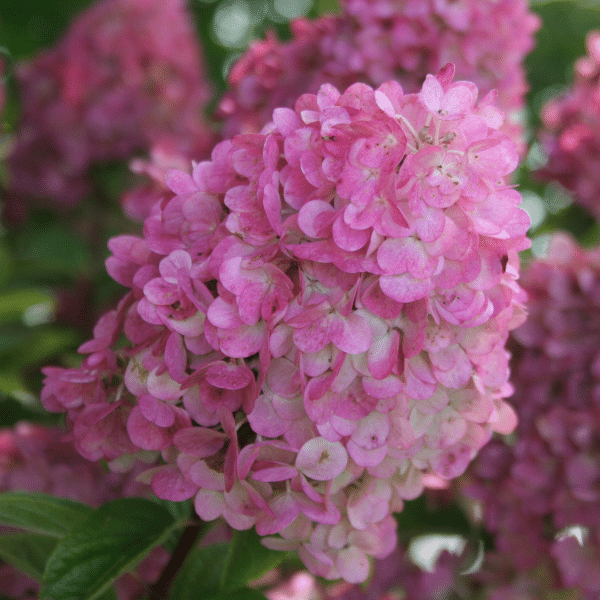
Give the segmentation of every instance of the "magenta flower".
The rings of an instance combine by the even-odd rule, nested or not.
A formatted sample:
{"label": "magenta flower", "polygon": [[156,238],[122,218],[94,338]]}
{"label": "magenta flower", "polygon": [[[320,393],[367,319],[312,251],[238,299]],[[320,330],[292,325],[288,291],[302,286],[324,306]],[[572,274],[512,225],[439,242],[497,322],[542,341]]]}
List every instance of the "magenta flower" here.
{"label": "magenta flower", "polygon": [[[172,170],[165,176],[172,193],[155,206],[145,223],[145,240],[125,236],[112,240],[108,271],[131,290],[117,309],[104,319],[82,351],[90,354],[79,371],[48,370],[43,400],[51,411],[66,410],[79,450],[107,460],[112,468],[160,456],[163,463],[141,475],[159,497],[176,501],[193,498],[197,513],[206,521],[222,517],[235,529],[255,528],[270,548],[296,549],[309,569],[322,577],[359,582],[369,577],[370,557],[383,558],[393,551],[396,538],[392,514],[423,491],[423,475],[431,472],[448,479],[460,475],[494,431],[509,433],[517,423],[509,404],[507,336],[523,320],[517,251],[527,247],[528,216],[518,207],[520,195],[504,181],[517,164],[516,145],[498,129],[501,123],[487,98],[479,105],[473,83],[452,81],[454,70],[449,64],[435,76],[428,76],[420,94],[404,94],[400,85],[389,81],[376,90],[358,83],[341,93],[331,85],[299,98],[294,109],[278,108],[262,134],[241,135],[215,146],[211,160],[195,164],[191,173]],[[123,333],[129,344],[116,347],[117,334]]]}
{"label": "magenta flower", "polygon": [[539,135],[548,157],[548,163],[538,172],[543,179],[557,181],[573,193],[575,200],[591,212],[598,219],[600,215],[597,198],[600,182],[598,175],[598,150],[600,146],[600,137],[598,133],[598,123],[600,123],[600,109],[598,105],[598,74],[600,67],[600,32],[590,32],[586,39],[587,54],[575,63],[573,84],[567,92],[551,100],[543,107],[541,115],[545,128]]}
{"label": "magenta flower", "polygon": [[[282,43],[271,33],[264,41],[254,42],[233,67],[229,76],[229,91],[220,104],[219,113],[225,119],[225,135],[258,131],[270,120],[273,109],[282,106],[292,107],[301,93],[316,93],[321,85],[328,82],[342,90],[358,80],[377,87],[389,79],[398,80],[406,92],[419,91],[427,73],[436,72],[448,62],[454,63],[458,77],[474,81],[483,94],[497,89],[498,105],[508,116],[503,130],[516,140],[522,133],[516,114],[523,108],[527,87],[521,62],[534,45],[533,35],[540,25],[538,17],[529,11],[524,0],[503,0],[496,2],[469,0],[450,2],[435,0],[404,0],[393,2],[382,0],[345,0],[341,2],[342,14],[338,17],[323,17],[315,21],[297,19],[292,22],[292,41]],[[480,110],[491,118],[502,119],[501,113],[489,102],[483,102]],[[452,107],[468,100],[468,92],[460,98],[453,92],[443,101]],[[439,86],[436,92],[429,91],[431,102],[442,101]]]}
{"label": "magenta flower", "polygon": [[[569,237],[558,234],[553,237],[546,258],[533,261],[523,275],[523,286],[530,298],[529,320],[513,332],[515,406],[519,415],[518,438],[512,445],[496,440],[483,449],[471,472],[469,493],[481,501],[484,524],[494,537],[497,551],[502,554],[506,569],[528,578],[532,569],[545,569],[549,580],[556,589],[572,588],[591,597],[600,590],[598,575],[600,567],[600,512],[597,507],[600,493],[598,398],[598,367],[600,291],[600,253],[599,249],[583,250]],[[496,563],[483,564],[488,577],[497,571]],[[578,530],[581,538],[573,537],[573,530]]]}
{"label": "magenta flower", "polygon": [[[212,138],[200,114],[210,95],[210,88],[205,77],[200,51],[184,0],[103,0],[79,16],[58,45],[19,65],[16,72],[23,103],[23,115],[16,133],[15,147],[7,162],[10,174],[10,188],[14,193],[52,201],[63,206],[75,205],[89,191],[88,169],[94,163],[127,158],[137,151],[171,144],[177,139],[177,154],[188,159],[206,155]],[[130,214],[146,217],[146,207],[136,207],[132,197],[127,201]]]}

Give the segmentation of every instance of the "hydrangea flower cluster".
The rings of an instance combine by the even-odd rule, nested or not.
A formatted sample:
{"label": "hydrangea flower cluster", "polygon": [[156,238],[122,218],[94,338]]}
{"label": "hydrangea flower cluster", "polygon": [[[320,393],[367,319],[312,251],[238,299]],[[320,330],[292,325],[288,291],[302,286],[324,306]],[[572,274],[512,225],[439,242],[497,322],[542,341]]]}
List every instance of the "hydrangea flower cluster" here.
{"label": "hydrangea flower cluster", "polygon": [[598,200],[600,188],[600,86],[598,82],[600,74],[600,32],[591,32],[586,39],[587,55],[576,61],[574,69],[574,81],[571,88],[564,94],[551,100],[543,107],[541,115],[545,129],[539,134],[548,157],[548,163],[538,172],[543,178],[557,181],[574,194],[574,199],[591,212],[596,218],[600,218],[600,204]]}
{"label": "hydrangea flower cluster", "polygon": [[539,18],[529,10],[526,0],[394,0],[342,0],[342,16],[321,18],[315,21],[297,19],[291,23],[292,41],[282,43],[272,34],[264,41],[254,43],[231,70],[228,80],[229,90],[220,106],[220,115],[225,118],[225,135],[258,131],[270,119],[273,108],[292,105],[301,92],[315,93],[322,84],[328,82],[342,90],[358,80],[375,87],[390,79],[398,80],[406,92],[418,92],[427,73],[436,72],[449,61],[455,64],[457,76],[474,82],[483,94],[498,89],[498,106],[509,116],[504,128],[516,141],[522,132],[516,115],[524,105],[524,97],[527,87],[521,62],[534,45],[533,35],[540,25]]}
{"label": "hydrangea flower cluster", "polygon": [[66,412],[77,449],[89,460],[106,459],[113,470],[127,469],[139,458],[152,461],[160,454],[165,463],[141,475],[159,497],[179,501],[193,497],[198,515],[207,522],[222,516],[234,529],[255,527],[267,547],[297,550],[310,571],[325,578],[361,582],[369,576],[369,556],[381,558],[392,552],[396,541],[393,513],[422,492],[422,473],[432,472],[449,479],[460,475],[494,431],[509,432],[515,427],[515,413],[503,398],[509,397],[507,335],[523,318],[517,251],[527,247],[528,216],[519,208],[520,194],[504,181],[518,163],[516,144],[498,130],[504,120],[490,93],[477,103],[477,88],[471,82],[453,81],[454,69],[450,63],[435,76],[428,75],[419,94],[404,94],[400,85],[390,81],[376,89],[356,83],[342,93],[328,84],[298,99],[295,109],[278,108],[263,133],[241,135],[216,145],[211,160],[195,164],[192,173],[170,170],[165,181],[174,194],[155,205],[145,224],[143,239],[123,235],[110,241],[109,274],[130,289],[117,308],[98,321],[94,338],[79,349],[88,355],[80,369],[47,368],[42,400],[49,411]]}
{"label": "hydrangea flower cluster", "polygon": [[[485,526],[494,535],[496,548],[506,560],[509,556],[513,573],[535,568],[547,561],[546,569],[554,575],[557,587],[574,587],[595,597],[600,590],[600,429],[600,384],[600,249],[584,251],[565,235],[555,235],[546,259],[534,261],[523,274],[522,283],[530,298],[529,320],[515,331],[514,402],[519,414],[518,440],[512,446],[500,441],[494,441],[484,448],[474,465],[471,494],[481,500]],[[573,527],[583,528],[581,541],[569,533]]]}
{"label": "hydrangea flower cluster", "polygon": [[21,95],[22,117],[15,136],[15,147],[8,161],[11,192],[51,200],[65,206],[76,204],[88,191],[88,170],[93,163],[126,158],[136,151],[163,141],[175,140],[189,156],[205,156],[211,139],[201,113],[210,95],[210,87],[205,77],[200,50],[184,0],[102,0],[92,6],[75,20],[65,36],[55,47],[17,65],[16,74]]}
{"label": "hydrangea flower cluster", "polygon": [[[78,501],[96,507],[107,501],[127,496],[147,495],[147,487],[134,480],[139,469],[127,475],[105,472],[101,467],[82,458],[75,450],[70,442],[64,439],[64,430],[22,422],[11,429],[0,429],[0,492],[13,491],[41,492]],[[134,600],[142,597],[147,585],[157,580],[170,557],[163,548],[158,547],[139,565],[134,574],[126,574],[117,581],[116,586],[119,600]],[[33,600],[38,598],[38,582],[15,570],[11,565],[0,565],[0,590],[15,600]]]}

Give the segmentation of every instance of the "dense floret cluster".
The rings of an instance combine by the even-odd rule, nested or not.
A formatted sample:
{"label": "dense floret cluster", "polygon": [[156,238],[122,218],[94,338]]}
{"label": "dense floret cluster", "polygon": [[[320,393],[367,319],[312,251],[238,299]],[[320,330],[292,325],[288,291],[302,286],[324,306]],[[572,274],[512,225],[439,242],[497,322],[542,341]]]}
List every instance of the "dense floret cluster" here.
{"label": "dense floret cluster", "polygon": [[197,514],[206,521],[222,517],[235,529],[256,528],[266,546],[297,550],[310,571],[323,577],[358,582],[368,578],[369,556],[385,557],[395,546],[394,512],[422,492],[422,473],[431,471],[447,479],[460,475],[494,431],[509,432],[515,427],[515,413],[503,399],[509,396],[507,336],[523,320],[517,251],[527,247],[528,216],[518,206],[521,196],[504,181],[517,165],[516,144],[499,131],[504,119],[489,93],[478,104],[475,84],[454,80],[451,63],[434,76],[428,75],[419,94],[404,94],[399,84],[389,81],[376,90],[358,83],[341,93],[329,84],[299,98],[294,109],[279,108],[261,134],[242,135],[216,145],[211,160],[195,164],[192,174],[171,169],[165,179],[173,194],[156,205],[145,223],[145,239],[123,236],[110,241],[109,273],[130,290],[118,307],[99,320],[94,339],[80,348],[88,356],[80,369],[47,368],[42,400],[49,411],[66,411],[77,449],[90,460],[106,459],[113,470],[127,469],[138,458],[152,460],[160,454],[165,464],[142,475],[159,497],[179,501],[194,497]]}
{"label": "dense floret cluster", "polygon": [[[482,450],[474,466],[471,494],[480,499],[486,528],[493,533],[496,549],[501,555],[493,560],[505,563],[504,569],[511,574],[546,568],[546,579],[558,587],[575,587],[593,597],[600,591],[600,515],[597,507],[600,496],[600,384],[600,249],[583,251],[568,237],[558,234],[552,241],[547,258],[533,262],[523,274],[522,283],[530,298],[528,321],[514,332],[515,371],[512,380],[516,389],[514,400],[519,416],[518,436],[513,445],[496,440]],[[492,572],[500,571],[492,562]]]}
{"label": "dense floret cluster", "polygon": [[[97,508],[105,502],[122,497],[147,494],[147,488],[134,479],[139,469],[126,475],[107,472],[98,464],[87,461],[77,453],[70,442],[64,439],[64,430],[22,422],[10,429],[0,429],[0,492],[13,491],[41,492],[78,501]],[[135,600],[142,597],[147,585],[158,579],[169,557],[166,551],[159,546],[138,567],[134,574],[126,574],[117,581],[116,586],[119,600]],[[37,582],[4,563],[0,568],[0,590],[15,600],[33,600],[38,598],[39,586]]]}
{"label": "dense floret cluster", "polygon": [[23,115],[17,129],[13,151],[8,161],[11,191],[69,206],[78,202],[89,190],[89,169],[94,163],[127,158],[135,151],[147,149],[155,144],[174,143],[185,156],[206,156],[211,138],[201,113],[210,95],[210,88],[205,77],[199,45],[184,0],[105,0],[95,4],[75,20],[63,39],[54,47],[18,64],[16,70]]}
{"label": "dense floret cluster", "polygon": [[298,19],[291,23],[293,40],[282,43],[273,34],[260,42],[255,42],[234,66],[229,75],[229,90],[220,106],[227,135],[259,131],[270,119],[274,107],[291,106],[302,92],[314,93],[326,82],[343,89],[358,81],[377,86],[390,79],[398,81],[406,92],[418,92],[427,73],[437,72],[447,62],[455,64],[457,76],[474,82],[483,94],[495,88],[498,92],[498,106],[509,116],[504,130],[517,140],[521,132],[516,113],[523,108],[527,87],[521,62],[533,46],[533,35],[539,26],[539,18],[529,11],[525,0],[458,0],[343,0],[341,16],[327,16],[314,21]]}
{"label": "dense floret cluster", "polygon": [[560,96],[549,101],[543,108],[541,115],[545,128],[540,135],[545,150],[548,155],[548,162],[539,173],[543,178],[557,181],[573,193],[574,199],[591,212],[596,218],[600,218],[600,203],[598,199],[600,189],[600,32],[591,32],[586,39],[587,56],[580,58],[575,64],[573,85]]}

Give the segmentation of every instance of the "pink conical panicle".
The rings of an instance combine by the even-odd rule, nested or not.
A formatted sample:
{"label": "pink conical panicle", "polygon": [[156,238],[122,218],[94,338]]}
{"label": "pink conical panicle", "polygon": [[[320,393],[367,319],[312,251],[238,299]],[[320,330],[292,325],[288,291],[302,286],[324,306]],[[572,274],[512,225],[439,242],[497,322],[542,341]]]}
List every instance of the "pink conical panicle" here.
{"label": "pink conical panicle", "polygon": [[[396,544],[393,512],[422,493],[424,472],[450,479],[460,475],[494,431],[509,433],[515,426],[514,412],[504,400],[509,394],[507,335],[523,318],[517,252],[526,247],[527,216],[518,206],[521,196],[504,181],[518,163],[515,144],[502,133],[487,100],[478,105],[475,84],[452,80],[454,68],[449,64],[437,76],[428,76],[420,94],[405,94],[399,84],[389,81],[376,90],[359,83],[342,92],[328,84],[298,99],[295,108],[278,108],[262,134],[241,135],[215,146],[211,160],[195,164],[191,173],[172,170],[165,177],[172,194],[154,206],[145,223],[144,240],[126,236],[113,239],[107,265],[112,275],[131,290],[117,309],[104,318],[82,351],[89,354],[80,370],[48,369],[43,400],[52,411],[67,410],[78,449],[117,468],[138,458],[161,457],[164,462],[142,475],[159,497],[179,501],[192,497],[198,514],[206,521],[222,517],[235,529],[255,528],[271,548],[296,549],[313,574],[359,582],[368,577],[370,557],[386,557]],[[130,344],[115,346],[121,333]]]}
{"label": "pink conical panicle", "polygon": [[505,118],[492,103],[494,98],[508,118],[502,129],[516,140],[522,135],[522,127],[518,122],[518,112],[524,107],[524,94],[528,90],[521,62],[534,45],[533,35],[540,25],[537,15],[529,11],[525,0],[504,0],[493,2],[482,0],[462,0],[455,2],[432,0],[399,0],[392,3],[381,0],[345,0],[341,2],[342,14],[335,17],[327,16],[314,21],[299,18],[292,22],[292,40],[282,43],[272,33],[263,41],[253,43],[232,69],[229,76],[230,89],[218,107],[227,135],[258,131],[270,120],[273,108],[292,105],[301,93],[314,93],[326,82],[342,89],[359,80],[377,87],[389,79],[398,80],[406,92],[418,92],[428,73],[434,73],[449,62],[454,63],[458,78],[474,81],[482,94],[491,93],[480,109],[500,124]]}
{"label": "pink conical panicle", "polygon": [[[200,158],[207,155],[212,137],[201,115],[212,91],[204,74],[203,61],[185,0],[101,0],[78,16],[57,45],[18,65],[16,71],[22,102],[22,117],[16,132],[14,148],[7,161],[13,193],[51,201],[65,206],[77,204],[89,190],[89,169],[95,163],[126,159],[136,152],[154,149],[154,168],[159,170],[166,159],[160,160],[161,152],[173,161],[182,156],[186,165],[192,157]],[[130,215],[140,218],[148,215],[148,200],[138,194],[127,197],[126,208]],[[156,186],[149,191],[157,199]]]}
{"label": "pink conical panicle", "polygon": [[[600,591],[598,575],[600,568],[600,472],[598,451],[600,438],[598,370],[600,363],[600,249],[583,250],[567,235],[557,234],[551,240],[547,256],[532,262],[523,274],[522,284],[529,297],[529,317],[526,323],[514,331],[511,346],[515,356],[512,380],[515,390],[514,402],[519,418],[517,442],[511,445],[498,440],[485,447],[469,472],[467,492],[480,501],[486,526],[494,537],[496,547],[503,555],[489,557],[483,570],[491,577],[497,566],[494,561],[505,563],[504,569],[524,573],[543,570],[558,582],[557,587],[578,589],[592,597]],[[573,530],[573,526],[582,534],[579,542]]]}
{"label": "pink conical panicle", "polygon": [[600,179],[598,175],[598,151],[600,147],[600,136],[598,132],[600,117],[598,74],[600,70],[600,32],[596,31],[588,34],[586,42],[587,54],[576,61],[574,69],[574,79],[570,88],[562,94],[546,103],[541,112],[544,127],[540,132],[540,140],[548,157],[548,162],[538,173],[543,179],[558,182],[573,194],[574,199],[594,215],[596,219],[600,218],[600,206],[598,202],[598,192],[600,188]]}

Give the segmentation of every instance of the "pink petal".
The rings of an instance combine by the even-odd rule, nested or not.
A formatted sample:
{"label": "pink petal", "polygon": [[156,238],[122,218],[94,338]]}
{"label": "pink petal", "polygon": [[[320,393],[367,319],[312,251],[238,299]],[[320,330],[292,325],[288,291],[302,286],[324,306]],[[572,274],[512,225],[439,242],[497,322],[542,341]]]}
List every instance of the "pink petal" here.
{"label": "pink petal", "polygon": [[334,335],[339,338],[342,337],[344,329],[344,323],[339,314],[334,313],[323,316],[319,319],[314,321],[308,326],[294,330],[293,337],[294,343],[301,352],[313,353],[317,352],[326,346],[331,340]]}
{"label": "pink petal", "polygon": [[374,411],[358,423],[358,426],[351,436],[351,440],[359,446],[367,450],[371,450],[382,447],[387,441],[390,430],[390,420],[388,416]]}
{"label": "pink petal", "polygon": [[132,442],[144,450],[162,450],[171,445],[171,435],[167,429],[158,426],[148,420],[144,417],[140,407],[134,407],[129,416],[127,422],[127,432]]}
{"label": "pink petal", "polygon": [[355,312],[342,319],[342,326],[341,330],[337,327],[331,329],[331,341],[341,350],[349,354],[360,354],[367,351],[370,348],[372,340],[372,331],[368,322]]}
{"label": "pink petal", "polygon": [[393,368],[397,361],[400,341],[400,333],[395,329],[388,332],[378,340],[373,342],[367,353],[367,362],[369,371],[374,378],[378,380],[383,380],[391,374]]}
{"label": "pink petal", "polygon": [[196,485],[192,484],[185,479],[177,466],[168,466],[157,472],[152,479],[151,487],[156,496],[162,499],[178,502],[186,500],[190,498],[196,493],[198,489]]}
{"label": "pink petal", "polygon": [[248,416],[248,420],[252,428],[257,434],[272,438],[276,438],[284,434],[289,428],[291,424],[291,420],[282,419],[274,409],[272,404],[265,395],[260,395],[256,400],[253,411]]}
{"label": "pink petal", "polygon": [[297,503],[290,494],[281,494],[269,503],[273,516],[263,514],[259,515],[256,525],[256,532],[262,536],[278,533],[284,529],[296,519],[300,512]]}
{"label": "pink petal", "polygon": [[363,484],[360,488],[350,491],[347,507],[349,521],[355,529],[362,530],[366,530],[371,524],[381,522],[389,513],[389,504],[392,494],[392,489],[389,483],[385,481],[370,480],[366,486]]}
{"label": "pink petal", "polygon": [[[272,118],[275,125],[280,132],[285,136],[291,134],[296,130],[303,126],[301,119],[295,111],[289,108],[276,108],[273,112]],[[260,534],[264,536],[268,534]]]}
{"label": "pink petal", "polygon": [[336,401],[335,410],[335,414],[345,419],[356,421],[365,417],[373,410],[377,404],[377,399],[371,396],[365,392],[359,378],[357,378],[352,385],[348,386],[343,392],[335,394]]}
{"label": "pink petal", "polygon": [[159,265],[159,270],[162,277],[170,283],[177,285],[179,279],[182,278],[182,274],[187,274],[191,271],[192,261],[188,252],[184,250],[178,249],[173,251],[166,257],[162,259]]}
{"label": "pink petal", "polygon": [[492,425],[493,430],[503,435],[507,435],[513,432],[517,425],[518,421],[518,417],[513,407],[507,402],[501,400],[498,403],[497,411],[498,415],[497,421],[493,422]]}
{"label": "pink petal", "polygon": [[363,248],[370,238],[370,231],[366,229],[353,229],[344,222],[344,215],[338,214],[333,223],[332,231],[333,239],[337,246],[343,250],[350,252]]}
{"label": "pink petal", "polygon": [[303,233],[312,238],[317,238],[322,237],[322,233],[327,226],[329,226],[334,219],[337,211],[328,203],[321,200],[312,200],[303,205],[298,214],[298,225]]}
{"label": "pink petal", "polygon": [[210,469],[204,460],[197,460],[188,470],[187,475],[192,482],[203,489],[217,491],[225,491],[225,479],[223,474]]}
{"label": "pink petal", "polygon": [[371,450],[364,449],[351,440],[349,440],[347,444],[347,449],[350,456],[359,466],[366,467],[373,467],[379,465],[385,457],[387,453],[387,444]]}
{"label": "pink petal", "polygon": [[196,512],[201,519],[208,522],[216,519],[222,514],[225,507],[225,503],[222,493],[216,491],[200,490],[195,497],[194,504]]}
{"label": "pink petal", "polygon": [[153,304],[168,306],[179,300],[179,293],[176,286],[166,281],[161,277],[156,277],[144,285],[144,294],[149,301]]}
{"label": "pink petal", "polygon": [[484,394],[474,389],[465,389],[453,394],[451,404],[454,409],[464,418],[472,422],[483,423],[487,422],[494,410],[494,405],[492,399],[488,394]]}
{"label": "pink petal", "polygon": [[282,234],[281,202],[281,198],[277,189],[279,184],[277,174],[273,174],[274,181],[265,185],[264,190],[263,205],[267,219],[274,232],[278,235]]}
{"label": "pink petal", "polygon": [[148,374],[146,381],[148,392],[160,400],[171,401],[179,399],[183,392],[180,384],[172,379],[168,371],[165,371],[159,375],[158,372],[161,367],[157,367]]}
{"label": "pink petal", "polygon": [[463,115],[472,107],[473,101],[473,97],[471,91],[467,86],[457,85],[450,89],[445,93],[441,103],[441,107],[445,112],[447,117]]}
{"label": "pink petal", "polygon": [[318,523],[333,525],[337,524],[340,519],[340,513],[334,503],[329,503],[328,506],[321,503],[317,503],[312,501],[300,494],[296,495],[296,499],[303,514],[310,519]]}
{"label": "pink petal", "polygon": [[458,444],[448,448],[431,459],[430,463],[433,470],[442,477],[448,479],[454,478],[462,474],[466,469],[470,461],[473,452],[471,448],[463,444]]}
{"label": "pink petal", "polygon": [[433,114],[437,114],[441,107],[441,104],[444,93],[442,86],[436,77],[430,74],[428,74],[420,92],[419,93],[419,98],[428,111]]}
{"label": "pink petal", "polygon": [[210,365],[205,372],[206,381],[215,387],[230,390],[239,390],[244,388],[250,384],[254,379],[254,375],[250,369],[244,365],[238,365],[234,363],[227,363],[223,361],[219,361]]}
{"label": "pink petal", "polygon": [[296,458],[296,467],[300,470],[308,477],[321,481],[325,481],[333,479],[342,473],[346,467],[348,459],[348,455],[343,445],[338,442],[330,442],[321,437],[317,437],[305,443],[300,450]]}
{"label": "pink petal", "polygon": [[182,336],[176,332],[172,332],[168,337],[165,349],[165,363],[169,373],[172,378],[177,381],[182,381],[186,378],[187,360],[187,353]]}
{"label": "pink petal", "polygon": [[369,560],[365,553],[355,546],[351,546],[338,552],[335,563],[341,577],[349,583],[356,584],[364,582],[368,577],[371,565]]}
{"label": "pink petal", "polygon": [[219,297],[212,302],[207,312],[207,319],[216,327],[220,329],[233,329],[238,327],[243,324],[240,319],[235,306],[226,302],[223,298]]}
{"label": "pink petal", "polygon": [[260,322],[251,327],[244,325],[232,330],[221,331],[219,338],[220,346],[223,353],[233,358],[245,358],[253,355],[259,352],[265,342],[266,332],[266,323]]}
{"label": "pink petal", "polygon": [[299,473],[296,468],[288,465],[279,465],[277,466],[267,467],[257,470],[252,473],[252,479],[264,482],[277,482],[289,480]]}
{"label": "pink petal", "polygon": [[314,502],[318,503],[322,503],[324,500],[322,496],[312,487],[306,478],[303,474],[299,474],[299,477],[302,490],[306,495],[309,498]]}
{"label": "pink petal", "polygon": [[380,287],[384,294],[393,300],[403,303],[410,302],[426,297],[432,286],[430,279],[417,279],[406,273],[399,275],[384,275],[380,277]]}
{"label": "pink petal", "polygon": [[175,415],[169,404],[164,403],[150,395],[143,395],[138,400],[138,407],[145,418],[149,421],[161,427],[167,428],[171,426],[175,423]]}
{"label": "pink petal", "polygon": [[227,436],[220,432],[206,428],[195,426],[178,430],[173,437],[173,443],[180,451],[197,458],[204,458],[212,456],[216,453],[224,446]]}
{"label": "pink petal", "polygon": [[253,326],[261,319],[261,307],[266,289],[263,283],[249,284],[244,287],[237,299],[240,320],[246,325]]}
{"label": "pink petal", "polygon": [[191,175],[180,170],[174,169],[170,169],[166,172],[165,179],[166,185],[175,193],[181,195],[191,194],[198,191],[198,187],[193,180]]}

